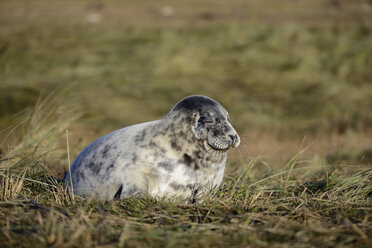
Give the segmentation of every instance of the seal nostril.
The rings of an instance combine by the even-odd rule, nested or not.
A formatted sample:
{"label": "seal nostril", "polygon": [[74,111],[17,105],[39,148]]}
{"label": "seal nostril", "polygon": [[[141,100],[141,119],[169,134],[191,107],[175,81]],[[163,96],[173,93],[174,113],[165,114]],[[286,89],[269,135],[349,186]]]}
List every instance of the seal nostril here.
{"label": "seal nostril", "polygon": [[236,136],[234,135],[229,135],[231,143],[231,144],[235,144],[236,140]]}

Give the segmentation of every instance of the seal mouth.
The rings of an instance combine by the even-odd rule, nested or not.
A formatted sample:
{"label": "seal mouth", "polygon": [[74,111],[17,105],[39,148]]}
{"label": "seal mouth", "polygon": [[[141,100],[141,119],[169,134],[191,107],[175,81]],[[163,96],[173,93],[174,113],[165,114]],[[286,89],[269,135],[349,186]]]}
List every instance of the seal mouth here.
{"label": "seal mouth", "polygon": [[204,143],[204,148],[205,146],[206,150],[211,151],[211,150],[221,152],[226,152],[231,148],[229,147],[226,148],[216,147],[212,145],[206,140],[204,140],[203,145]]}

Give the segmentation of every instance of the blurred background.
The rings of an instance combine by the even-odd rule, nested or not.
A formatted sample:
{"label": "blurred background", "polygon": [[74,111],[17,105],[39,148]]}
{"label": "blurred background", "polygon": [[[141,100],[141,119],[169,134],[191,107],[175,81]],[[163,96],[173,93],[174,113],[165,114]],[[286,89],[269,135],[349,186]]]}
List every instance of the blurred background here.
{"label": "blurred background", "polygon": [[[222,103],[229,112],[232,122],[242,137],[244,145],[231,155],[232,159],[246,159],[259,157],[279,164],[305,148],[304,158],[320,157],[330,163],[337,161],[371,163],[372,153],[372,1],[368,0],[239,0],[137,1],[101,0],[18,0],[14,1],[0,1],[0,126],[3,151],[31,139],[23,135],[25,128],[39,132],[43,126],[67,120],[60,128],[69,130],[71,155],[75,157],[86,145],[108,132],[129,125],[161,118],[183,97],[194,94],[206,95]],[[46,133],[45,140],[51,137]]]}

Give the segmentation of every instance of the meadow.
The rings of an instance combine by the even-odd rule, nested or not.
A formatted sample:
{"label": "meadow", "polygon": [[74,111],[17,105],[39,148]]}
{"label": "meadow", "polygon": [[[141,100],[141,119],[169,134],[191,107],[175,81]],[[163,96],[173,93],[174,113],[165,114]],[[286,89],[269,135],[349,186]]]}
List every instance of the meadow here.
{"label": "meadow", "polygon": [[[368,1],[304,1],[284,0],[279,4],[275,0],[191,1],[82,1],[21,0],[17,1],[0,1],[0,247],[316,247],[368,247],[372,242],[372,29],[372,4]],[[63,180],[69,164],[89,144],[106,133],[128,125],[162,118],[181,98],[194,94],[206,95],[222,103],[230,113],[231,121],[242,138],[242,146],[230,152],[223,184],[215,196],[193,205],[143,197],[102,202],[71,195],[64,189]]]}

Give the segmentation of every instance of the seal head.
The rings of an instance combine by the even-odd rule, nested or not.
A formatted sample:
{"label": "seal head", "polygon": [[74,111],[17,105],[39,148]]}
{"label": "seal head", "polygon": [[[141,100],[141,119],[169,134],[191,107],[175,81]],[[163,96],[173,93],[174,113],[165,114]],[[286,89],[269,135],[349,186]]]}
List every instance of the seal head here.
{"label": "seal head", "polygon": [[205,96],[196,95],[194,96],[190,96],[183,99],[178,103],[174,107],[169,114],[170,116],[175,115],[174,113],[179,111],[193,118],[187,120],[192,121],[192,130],[196,139],[203,142],[203,146],[207,151],[226,152],[228,151],[230,147],[238,147],[240,143],[240,138],[239,136],[231,124],[228,113],[222,105],[210,98]]}

